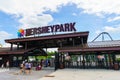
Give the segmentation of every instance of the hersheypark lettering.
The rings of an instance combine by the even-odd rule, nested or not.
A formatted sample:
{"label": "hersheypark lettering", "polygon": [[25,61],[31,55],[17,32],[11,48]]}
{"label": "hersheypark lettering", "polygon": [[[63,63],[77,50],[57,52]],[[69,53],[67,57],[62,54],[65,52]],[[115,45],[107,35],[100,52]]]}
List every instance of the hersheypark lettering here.
{"label": "hersheypark lettering", "polygon": [[36,34],[47,33],[60,32],[74,31],[76,31],[75,27],[73,26],[75,26],[75,22],[71,23],[59,24],[50,26],[46,26],[35,28],[26,29],[26,36],[35,35]]}

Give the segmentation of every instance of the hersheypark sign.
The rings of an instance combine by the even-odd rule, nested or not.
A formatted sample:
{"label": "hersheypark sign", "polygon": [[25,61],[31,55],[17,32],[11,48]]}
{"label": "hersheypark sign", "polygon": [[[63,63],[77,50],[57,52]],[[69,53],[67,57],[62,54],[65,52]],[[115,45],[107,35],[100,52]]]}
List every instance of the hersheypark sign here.
{"label": "hersheypark sign", "polygon": [[18,36],[21,37],[25,35],[25,36],[38,35],[36,34],[50,33],[61,32],[65,32],[76,31],[75,26],[75,22],[71,23],[59,24],[54,25],[46,26],[44,26],[36,28],[31,28],[24,30],[22,29],[18,30]]}

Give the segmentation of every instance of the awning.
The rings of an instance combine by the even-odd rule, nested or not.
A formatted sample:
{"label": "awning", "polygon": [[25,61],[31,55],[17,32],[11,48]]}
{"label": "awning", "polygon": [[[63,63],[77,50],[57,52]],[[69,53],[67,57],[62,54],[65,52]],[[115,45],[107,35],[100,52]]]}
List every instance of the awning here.
{"label": "awning", "polygon": [[13,54],[17,54],[15,55],[19,54],[32,55],[47,55],[47,54],[44,50],[35,48],[28,49],[24,50],[26,49],[15,50],[11,51],[7,48],[2,49],[4,48],[0,48],[0,55],[4,55]]}

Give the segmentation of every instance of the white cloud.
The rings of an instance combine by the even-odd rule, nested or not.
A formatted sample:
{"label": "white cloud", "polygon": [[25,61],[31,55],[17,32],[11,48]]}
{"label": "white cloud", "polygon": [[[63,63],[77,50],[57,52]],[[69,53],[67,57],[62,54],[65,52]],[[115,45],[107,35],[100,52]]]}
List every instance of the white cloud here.
{"label": "white cloud", "polygon": [[72,13],[73,16],[77,16],[77,14],[76,13]]}
{"label": "white cloud", "polygon": [[1,6],[0,4],[0,10],[1,10],[8,13],[22,15],[27,15],[25,16],[30,15],[32,15],[41,13],[45,11],[49,10],[54,12],[58,10],[57,9],[60,5],[64,5],[68,3],[70,0],[65,0],[67,1],[61,0],[50,0],[52,1],[46,0],[7,0],[7,2],[3,0],[0,0],[1,4],[0,2]]}
{"label": "white cloud", "polygon": [[39,16],[35,15],[31,16],[33,15],[29,16],[25,16],[25,17],[20,19],[19,22],[21,23],[20,28],[24,28],[22,29],[26,28],[35,27],[39,27],[45,25],[46,25],[50,22],[54,20],[53,19],[51,15],[47,14],[43,14]]}
{"label": "white cloud", "polygon": [[120,1],[118,0],[119,1],[109,0],[73,0],[75,1],[71,0],[50,0],[52,1],[46,0],[7,0],[7,2],[3,0],[0,0],[1,4],[0,2],[0,10],[13,14],[26,15],[34,14],[38,14],[48,10],[55,12],[57,11],[57,9],[63,5],[65,5],[69,3],[74,3],[76,4],[78,8],[80,8],[84,9],[84,12],[89,13],[96,13],[94,14],[101,13],[106,13],[110,14],[111,13],[120,14]]}
{"label": "white cloud", "polygon": [[109,18],[108,21],[109,22],[120,20],[120,16],[118,16],[114,18]]}
{"label": "white cloud", "polygon": [[95,31],[95,32],[97,35],[103,32],[99,30]]}
{"label": "white cloud", "polygon": [[98,35],[103,32],[106,32],[110,34],[115,34],[117,37],[119,33],[120,35],[120,24],[118,25],[110,26],[106,26],[99,30],[97,30],[94,32]]}
{"label": "white cloud", "polygon": [[4,31],[0,31],[0,39],[5,39],[10,37],[11,36],[13,35],[11,34],[10,34]]}
{"label": "white cloud", "polygon": [[110,14],[115,13],[116,14],[120,14],[120,0],[116,1],[112,0],[75,0],[75,4],[76,3],[78,8],[80,8],[84,9],[84,13],[95,14]]}
{"label": "white cloud", "polygon": [[0,31],[0,44],[4,45],[4,43],[5,45],[4,40],[9,38],[13,35],[11,34],[10,34],[4,31]]}
{"label": "white cloud", "polygon": [[44,14],[43,12],[48,11],[48,10],[53,12],[57,12],[59,7],[62,7],[60,6],[65,5],[69,3],[70,2],[72,1],[70,0],[11,0],[3,1],[5,0],[0,0],[0,11],[2,11],[9,14],[16,16],[16,17],[20,17],[19,21],[21,25],[18,27],[26,28],[36,26],[46,25],[50,22],[53,21],[53,17],[52,16],[48,14]]}
{"label": "white cloud", "polygon": [[105,26],[104,29],[105,32],[116,33],[120,33],[120,27],[119,26],[117,27]]}
{"label": "white cloud", "polygon": [[[45,10],[46,11],[58,12],[58,9],[65,5],[73,3],[77,5],[77,8],[79,8],[83,9],[83,13],[92,14],[96,14],[98,16],[103,17],[104,14],[112,14],[112,13],[116,14],[120,14],[120,0],[116,1],[112,0],[10,0],[4,1],[6,0],[0,0],[0,11],[2,11],[9,14],[13,15],[17,17],[19,17],[19,23],[22,24],[18,27],[26,28],[36,26],[46,25],[54,20],[52,16],[49,14],[44,14]],[[77,14],[72,14],[75,15]]]}

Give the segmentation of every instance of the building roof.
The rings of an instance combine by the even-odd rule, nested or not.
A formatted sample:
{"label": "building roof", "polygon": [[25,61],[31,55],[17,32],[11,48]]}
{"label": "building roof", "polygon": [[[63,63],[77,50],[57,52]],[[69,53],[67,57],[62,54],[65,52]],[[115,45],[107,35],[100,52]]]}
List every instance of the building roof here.
{"label": "building roof", "polygon": [[120,40],[117,40],[113,41],[100,41],[92,42],[88,42],[86,45],[85,43],[83,47],[79,46],[72,47],[68,47],[64,48],[66,47],[62,48],[59,48],[58,51],[61,52],[91,52],[104,51],[120,51]]}
{"label": "building roof", "polygon": [[66,48],[60,48],[59,47],[58,52],[66,52],[64,53],[69,52],[75,52],[73,53],[78,52],[103,52],[116,51],[120,51],[120,47],[98,47],[100,48],[96,47],[93,47],[89,48],[91,47],[86,48],[82,48],[78,47],[80,48],[76,47],[68,47]]}
{"label": "building roof", "polygon": [[[2,54],[6,55],[11,54],[19,54],[32,55],[47,55],[47,54],[44,50],[35,48],[27,49],[26,50],[24,49],[17,50],[17,48],[14,48],[13,52],[12,50],[11,52],[10,48],[0,48],[0,55],[4,55]],[[37,53],[36,54],[36,52],[37,52]]]}
{"label": "building roof", "polygon": [[[76,32],[74,33],[60,34],[46,36],[30,37],[22,38],[10,39],[4,40],[8,43],[12,43],[15,44],[19,43],[21,45],[25,46],[26,41],[27,43],[28,48],[29,46],[33,48],[37,46],[37,47],[42,48],[49,48],[58,47],[58,52],[87,52],[102,51],[120,51],[120,40],[108,41],[104,41],[88,42],[87,44],[87,40],[89,32],[88,31],[86,32]],[[15,51],[13,49],[13,53],[15,54],[18,53],[22,53],[26,51],[24,50],[23,52]],[[60,48],[59,41],[62,41],[63,46],[61,47]],[[75,45],[73,46],[73,40],[75,40]],[[83,45],[81,40],[83,39],[83,41],[84,45]],[[6,54],[10,54],[10,52],[11,51],[8,51],[9,53]],[[71,47],[72,44],[73,47]],[[68,46],[65,46],[66,45]]]}
{"label": "building roof", "polygon": [[[37,36],[33,37],[29,37],[21,38],[10,39],[6,39],[5,42],[10,43],[20,42],[29,41],[33,41],[42,40],[55,39],[67,38],[74,37],[84,36],[88,37],[89,32],[87,31],[85,32],[77,32],[64,34],[57,34],[53,35],[41,36],[35,37]],[[86,39],[86,41],[87,41],[87,40]]]}
{"label": "building roof", "polygon": [[4,41],[8,43],[18,44],[22,46],[26,46],[26,42],[28,47],[33,47],[40,46],[42,48],[53,48],[60,47],[59,43],[61,42],[64,44],[62,45],[67,45],[67,44],[71,45],[71,43],[72,45],[71,40],[74,39],[76,40],[76,44],[81,44],[82,43],[81,39],[83,39],[83,43],[87,43],[88,36],[89,32],[87,31],[85,32],[78,32],[63,34],[49,35],[44,36],[32,37],[18,38],[12,39],[8,39]]}
{"label": "building roof", "polygon": [[24,49],[17,50],[17,48],[14,48],[12,52],[9,47],[7,48],[0,48],[0,55],[3,54],[24,54],[24,53],[29,51],[33,49],[28,49],[24,50]]}
{"label": "building roof", "polygon": [[120,46],[120,40],[113,40],[111,41],[98,41],[92,42],[88,42],[88,47],[91,47],[89,48],[94,47],[111,47]]}

